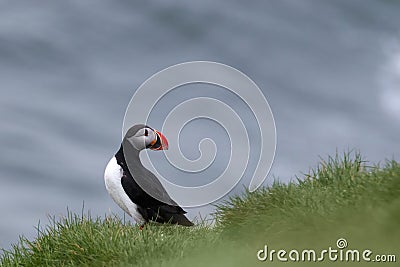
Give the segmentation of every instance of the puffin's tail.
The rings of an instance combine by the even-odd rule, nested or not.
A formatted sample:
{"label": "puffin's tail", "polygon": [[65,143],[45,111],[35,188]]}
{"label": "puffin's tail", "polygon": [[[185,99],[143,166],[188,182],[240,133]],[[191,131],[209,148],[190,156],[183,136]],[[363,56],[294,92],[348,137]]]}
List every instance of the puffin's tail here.
{"label": "puffin's tail", "polygon": [[163,205],[165,206],[159,206],[157,210],[158,211],[156,211],[152,209],[147,211],[151,220],[161,223],[165,223],[176,224],[184,226],[192,226],[194,225],[185,215],[186,212],[180,207],[178,206]]}
{"label": "puffin's tail", "polygon": [[170,221],[170,223],[175,224],[186,226],[193,226],[194,224],[183,214],[172,214]]}

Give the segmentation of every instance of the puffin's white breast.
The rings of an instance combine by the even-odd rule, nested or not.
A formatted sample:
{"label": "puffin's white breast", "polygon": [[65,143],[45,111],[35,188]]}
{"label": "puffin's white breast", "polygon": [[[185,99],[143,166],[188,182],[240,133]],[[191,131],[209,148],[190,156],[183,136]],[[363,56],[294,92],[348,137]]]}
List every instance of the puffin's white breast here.
{"label": "puffin's white breast", "polygon": [[106,167],[104,174],[105,185],[108,192],[114,201],[127,213],[138,223],[144,223],[143,217],[138,213],[136,204],[132,202],[128,196],[125,192],[122,186],[121,179],[123,175],[123,170],[117,162],[116,158],[114,156],[109,162]]}

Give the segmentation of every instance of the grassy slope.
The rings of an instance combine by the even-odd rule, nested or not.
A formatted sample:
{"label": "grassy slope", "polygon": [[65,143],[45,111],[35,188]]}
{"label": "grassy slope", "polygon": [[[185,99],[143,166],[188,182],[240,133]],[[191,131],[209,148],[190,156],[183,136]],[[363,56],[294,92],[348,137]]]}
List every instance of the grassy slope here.
{"label": "grassy slope", "polygon": [[[395,162],[388,162],[383,168],[375,167],[365,167],[359,155],[354,155],[350,158],[347,153],[343,158],[330,158],[326,161],[322,161],[317,168],[295,183],[284,184],[276,183],[269,187],[233,200],[219,207],[217,215],[218,221],[216,228],[201,226],[190,228],[171,226],[150,225],[141,231],[137,227],[116,218],[97,219],[71,215],[58,221],[53,221],[33,242],[24,239],[9,252],[5,252],[1,259],[2,266],[122,266],[244,266],[263,265],[278,266],[278,262],[257,262],[255,253],[266,244],[273,249],[326,249],[330,246],[336,249],[336,239],[343,237],[348,241],[348,249],[371,249],[374,253],[387,254],[396,254],[398,263],[400,259],[400,165]],[[310,263],[298,263],[294,266],[309,266]],[[395,264],[380,263],[379,266],[395,266]],[[341,266],[344,264],[336,262],[326,265]],[[369,262],[368,266],[376,265]]]}

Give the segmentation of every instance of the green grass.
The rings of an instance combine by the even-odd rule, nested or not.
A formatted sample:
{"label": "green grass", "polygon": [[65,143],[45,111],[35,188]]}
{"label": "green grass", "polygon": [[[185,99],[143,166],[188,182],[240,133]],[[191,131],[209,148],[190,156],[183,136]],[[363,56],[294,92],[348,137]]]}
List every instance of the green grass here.
{"label": "green grass", "polygon": [[[374,254],[396,254],[397,263],[360,263],[355,266],[397,266],[400,258],[400,164],[390,160],[382,167],[376,166],[368,167],[358,153],[348,153],[341,156],[322,160],[316,168],[294,182],[286,184],[275,182],[272,186],[234,198],[218,207],[216,214],[217,224],[213,227],[202,225],[190,228],[176,226],[148,225],[142,232],[137,227],[116,217],[92,218],[88,215],[78,215],[68,214],[66,218],[51,221],[47,227],[39,232],[36,240],[30,241],[23,237],[11,250],[4,252],[0,260],[2,266],[269,266],[282,266],[290,264],[273,261],[259,262],[255,254],[266,245],[271,249],[299,250],[306,249],[323,250],[330,246],[335,249],[337,239],[344,238],[348,241],[348,249],[371,249]],[[320,266],[322,263],[296,262],[293,266]],[[343,266],[344,262],[329,262],[326,257],[325,266]]]}

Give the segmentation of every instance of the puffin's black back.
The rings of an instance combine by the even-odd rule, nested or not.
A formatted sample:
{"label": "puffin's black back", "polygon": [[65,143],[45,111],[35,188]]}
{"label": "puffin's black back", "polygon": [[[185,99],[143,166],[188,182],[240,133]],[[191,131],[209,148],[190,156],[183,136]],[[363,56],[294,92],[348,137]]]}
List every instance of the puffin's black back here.
{"label": "puffin's black back", "polygon": [[[185,217],[186,212],[172,200],[156,176],[141,164],[138,151],[130,153],[129,164],[129,168],[125,159],[124,148],[121,144],[120,150],[115,155],[117,162],[123,169],[123,176],[121,179],[122,187],[132,202],[136,204],[138,208],[138,211],[146,222],[151,221],[155,221],[161,223],[172,223],[187,226],[191,226],[194,224]],[[135,179],[141,179],[140,183],[145,182],[148,187],[155,194],[160,198],[171,204],[167,204],[153,197],[147,193],[140,187]],[[129,146],[125,146],[125,149],[129,149]]]}

